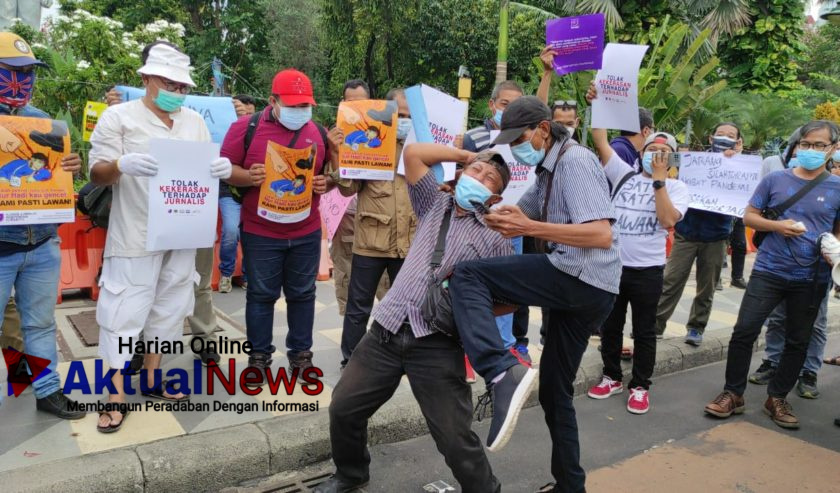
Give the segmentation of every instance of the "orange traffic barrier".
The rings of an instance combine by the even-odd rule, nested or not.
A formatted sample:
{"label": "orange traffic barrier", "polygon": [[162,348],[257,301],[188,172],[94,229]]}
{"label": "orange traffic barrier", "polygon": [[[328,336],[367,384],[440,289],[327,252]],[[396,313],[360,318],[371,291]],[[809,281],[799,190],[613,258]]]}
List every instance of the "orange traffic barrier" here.
{"label": "orange traffic barrier", "polygon": [[80,289],[91,299],[96,301],[99,295],[98,278],[102,264],[106,234],[106,230],[94,227],[86,217],[77,216],[74,223],[66,223],[59,226],[58,233],[61,239],[61,272],[58,290],[58,303],[62,302],[62,291],[69,289]]}
{"label": "orange traffic barrier", "polygon": [[669,257],[672,247],[674,240],[674,229],[670,227],[669,232],[669,233],[666,239],[666,257]]}
{"label": "orange traffic barrier", "polygon": [[321,223],[321,229],[322,233],[320,263],[316,280],[319,281],[326,281],[330,279],[331,275],[331,259],[329,253],[329,249],[327,235],[327,229],[322,218]]}
{"label": "orange traffic barrier", "polygon": [[744,229],[746,230],[747,249],[747,253],[753,253],[757,251],[757,249],[752,241],[755,231],[748,227]]}

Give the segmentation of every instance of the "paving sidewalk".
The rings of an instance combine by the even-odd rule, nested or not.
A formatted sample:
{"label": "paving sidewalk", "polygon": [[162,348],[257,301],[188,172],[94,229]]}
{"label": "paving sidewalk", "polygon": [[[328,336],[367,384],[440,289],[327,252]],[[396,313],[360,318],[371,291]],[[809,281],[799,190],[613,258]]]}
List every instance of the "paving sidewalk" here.
{"label": "paving sidewalk", "polygon": [[[131,414],[121,432],[108,435],[95,431],[96,414],[71,423],[35,411],[31,389],[18,398],[6,397],[0,409],[0,484],[12,485],[12,490],[158,491],[165,490],[214,490],[250,479],[296,468],[324,459],[328,454],[328,409],[332,391],[339,377],[341,323],[331,281],[318,283],[314,341],[315,365],[323,370],[324,391],[318,396],[307,396],[298,385],[293,394],[247,396],[238,389],[234,395],[194,395],[192,402],[208,404],[209,412],[144,411]],[[658,348],[656,375],[663,375],[723,359],[743,292],[729,287],[724,273],[725,291],[717,292],[704,346],[698,349],[684,345],[682,339],[695,285],[691,280]],[[60,355],[59,373],[65,381],[72,360],[81,360],[89,377],[93,374],[96,355],[96,330],[89,327],[93,302],[67,297],[57,309]],[[371,443],[403,440],[428,432],[405,380],[392,400],[371,420]],[[230,294],[213,294],[219,318],[219,336],[244,342],[244,291],[237,288]],[[601,365],[597,338],[592,338],[575,386],[580,393],[600,377]],[[262,403],[318,403],[318,413],[296,413],[262,410]],[[282,348],[287,326],[284,300],[279,300],[275,313],[275,344]],[[191,354],[164,357],[163,369],[185,368],[192,381],[194,362]],[[532,308],[529,335],[534,343],[539,340],[540,311]],[[223,354],[223,361],[233,357],[238,369],[245,368],[246,354]],[[103,396],[73,393],[69,396],[82,402],[94,402]],[[288,366],[284,353],[275,353],[273,370]],[[837,320],[840,302],[831,298],[830,320]],[[539,360],[539,349],[531,343],[532,358]],[[213,411],[216,402],[229,405],[229,409]],[[480,382],[473,387],[476,395],[484,390]],[[129,402],[146,402],[137,394]],[[5,368],[0,375],[5,385]],[[38,467],[51,462],[52,467]]]}

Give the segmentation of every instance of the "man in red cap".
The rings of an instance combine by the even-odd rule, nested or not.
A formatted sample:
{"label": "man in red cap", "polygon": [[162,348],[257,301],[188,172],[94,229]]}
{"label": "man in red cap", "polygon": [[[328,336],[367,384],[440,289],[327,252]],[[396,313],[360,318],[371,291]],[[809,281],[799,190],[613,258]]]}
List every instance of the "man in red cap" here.
{"label": "man in red cap", "polygon": [[[253,347],[248,366],[257,369],[265,380],[265,371],[271,364],[274,351],[273,336],[275,304],[283,291],[286,300],[288,329],[286,347],[290,370],[297,368],[302,371],[312,366],[312,340],[316,291],[315,284],[321,249],[321,223],[319,211],[319,195],[328,191],[328,179],[322,173],[330,157],[325,129],[311,120],[312,107],[316,105],[310,79],[300,71],[288,69],[275,74],[268,106],[253,116],[241,118],[231,126],[223,142],[221,155],[232,160],[234,171],[227,183],[239,187],[249,187],[244,195],[241,220],[243,255],[249,282],[246,297],[246,320],[247,336]],[[287,148],[304,149],[313,145],[315,152],[312,186],[313,195],[309,214],[283,217],[258,214],[260,187],[266,179],[265,159],[269,140]]]}

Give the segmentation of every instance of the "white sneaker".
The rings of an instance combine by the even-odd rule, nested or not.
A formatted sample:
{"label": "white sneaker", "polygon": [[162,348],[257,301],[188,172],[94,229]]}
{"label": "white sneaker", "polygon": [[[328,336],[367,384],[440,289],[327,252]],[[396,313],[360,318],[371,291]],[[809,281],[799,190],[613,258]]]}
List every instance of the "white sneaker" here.
{"label": "white sneaker", "polygon": [[219,283],[219,293],[230,293],[232,290],[232,278],[228,276],[222,276]]}

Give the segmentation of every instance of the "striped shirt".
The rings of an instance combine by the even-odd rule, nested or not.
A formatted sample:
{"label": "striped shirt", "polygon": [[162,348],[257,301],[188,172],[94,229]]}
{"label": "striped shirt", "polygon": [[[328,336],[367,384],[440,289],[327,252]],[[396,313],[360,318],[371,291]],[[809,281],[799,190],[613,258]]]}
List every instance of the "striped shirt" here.
{"label": "striped shirt", "polygon": [[[454,202],[451,195],[440,191],[433,173],[428,173],[414,185],[409,185],[408,194],[419,222],[412,245],[396,279],[385,297],[374,309],[372,315],[373,319],[390,332],[397,333],[403,323],[408,319],[415,337],[419,338],[433,333],[423,319],[420,308],[426,294],[427,285],[432,276],[431,261],[445,212],[453,207]],[[463,215],[452,214],[441,265],[435,273],[438,279],[447,278],[452,272],[456,264],[465,261],[513,254],[512,243],[500,234],[489,229],[476,214],[470,212]]]}
{"label": "striped shirt", "polygon": [[[558,160],[559,154],[566,141],[557,141],[548,152],[542,164],[537,167],[537,181],[521,198],[518,205],[529,218],[555,224],[578,224],[605,219],[610,220],[613,240],[611,248],[582,248],[549,242],[549,260],[560,271],[575,277],[588,284],[611,293],[618,294],[622,266],[619,255],[618,241],[619,235],[615,225],[616,216],[610,198],[609,189],[605,173],[597,157],[589,149],[575,144]],[[542,218],[547,183],[552,176],[553,182],[547,209],[547,218]]]}
{"label": "striped shirt", "polygon": [[498,128],[491,120],[486,120],[482,126],[471,129],[464,134],[463,143],[463,149],[472,152],[479,152],[489,148],[491,144],[491,138],[490,131]]}

